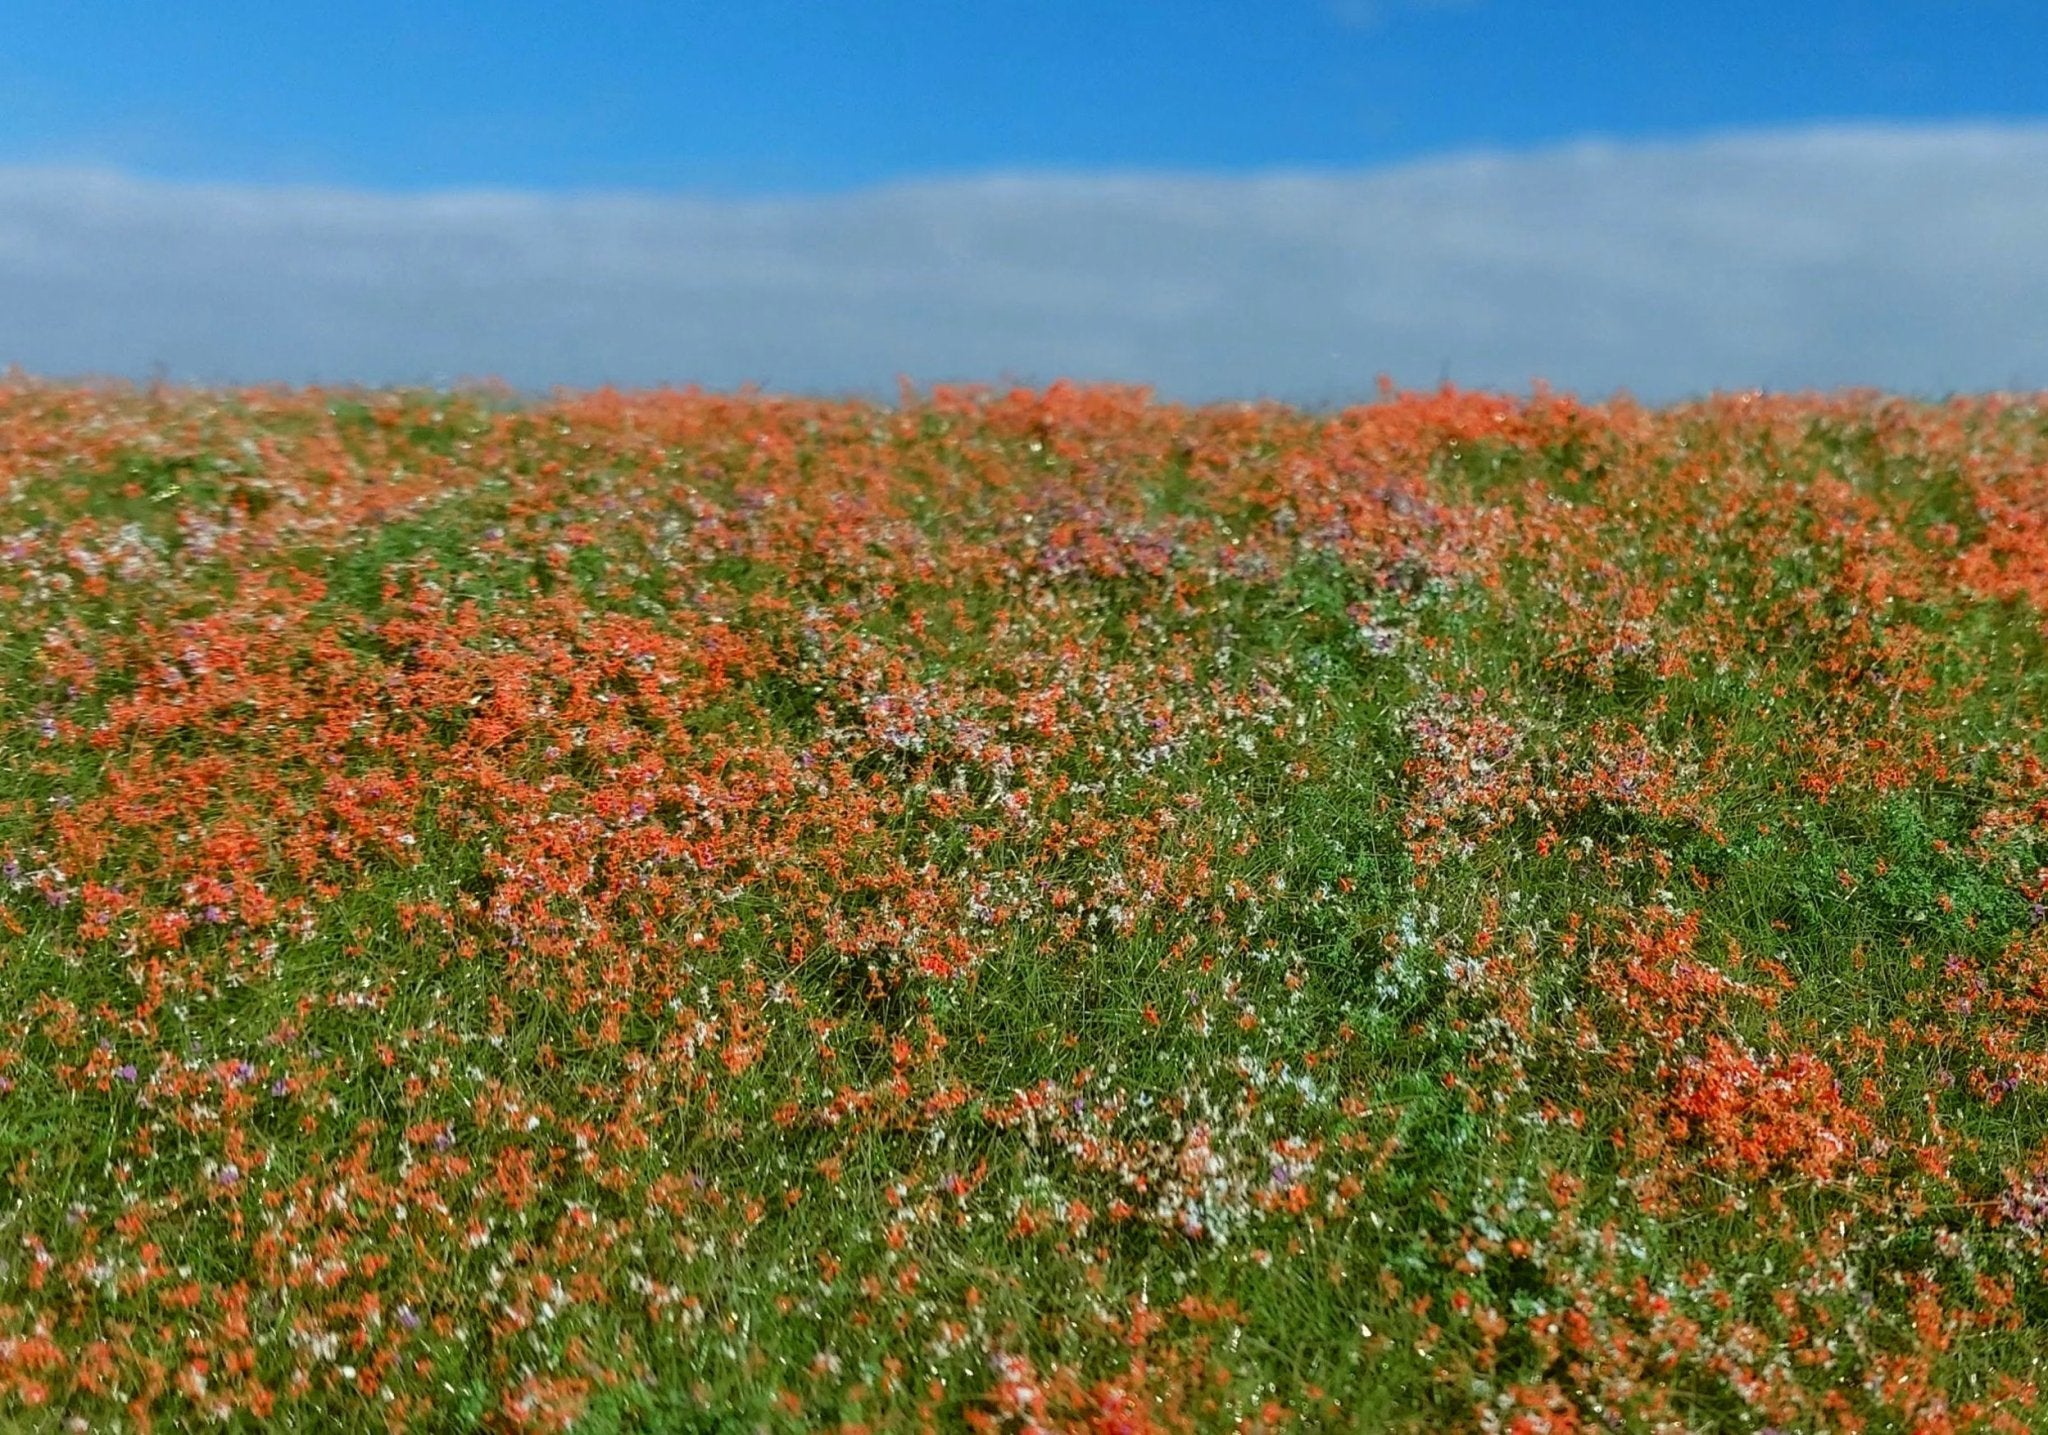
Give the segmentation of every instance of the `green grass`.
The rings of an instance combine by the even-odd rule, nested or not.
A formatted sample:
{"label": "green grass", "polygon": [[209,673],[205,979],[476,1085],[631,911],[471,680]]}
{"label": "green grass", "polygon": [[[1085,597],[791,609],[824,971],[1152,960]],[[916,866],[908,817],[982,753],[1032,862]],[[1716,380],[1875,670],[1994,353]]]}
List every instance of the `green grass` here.
{"label": "green grass", "polygon": [[[542,1428],[682,1430],[957,1427],[1459,1429],[1711,1430],[2028,1428],[2048,1297],[2041,1236],[2010,1215],[2048,1154],[2048,952],[2041,939],[2044,629],[2030,597],[1964,586],[1952,550],[1986,541],[1984,471],[2023,467],[2038,438],[2025,415],[1952,436],[1941,419],[1787,403],[1755,417],[1466,414],[1456,396],[1396,401],[1359,460],[1339,420],[1138,410],[891,414],[855,407],[546,409],[417,393],[145,413],[162,444],[86,442],[12,483],[1,531],[24,534],[0,636],[0,1047],[0,1422],[12,1428]],[[114,399],[74,399],[18,419],[64,437]],[[67,549],[129,553],[146,557],[90,590]]]}

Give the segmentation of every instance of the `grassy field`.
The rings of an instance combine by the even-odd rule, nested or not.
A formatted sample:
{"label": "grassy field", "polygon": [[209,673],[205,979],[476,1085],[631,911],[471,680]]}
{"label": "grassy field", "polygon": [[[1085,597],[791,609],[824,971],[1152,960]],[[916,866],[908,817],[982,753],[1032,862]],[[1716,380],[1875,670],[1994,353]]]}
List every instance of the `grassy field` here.
{"label": "grassy field", "polygon": [[0,388],[0,1429],[161,1429],[1943,1431],[2048,1429],[2048,410],[2033,401],[1732,397],[1661,410],[1443,391],[1316,416],[1275,406],[1176,408],[1122,389],[938,390],[889,406],[708,395],[85,392],[16,380]]}

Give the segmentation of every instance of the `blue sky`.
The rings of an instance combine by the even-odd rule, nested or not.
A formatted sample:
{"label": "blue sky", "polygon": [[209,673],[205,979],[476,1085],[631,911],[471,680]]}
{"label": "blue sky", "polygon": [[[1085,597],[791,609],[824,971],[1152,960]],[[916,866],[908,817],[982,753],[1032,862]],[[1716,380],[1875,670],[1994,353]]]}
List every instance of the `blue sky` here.
{"label": "blue sky", "polygon": [[386,3],[145,5],[71,2],[0,5],[9,39],[0,55],[0,161],[97,165],[180,179],[316,182],[389,189],[482,186],[780,192],[843,188],[897,178],[998,169],[1248,171],[1275,167],[1348,168],[1482,147],[1528,148],[1589,135],[1661,137],[1823,120],[2011,119],[2048,114],[2048,8],[2034,0],[1714,0],[1710,3],[1536,3],[1530,0],[1036,0],[1001,5],[959,0],[757,0],[720,4]]}
{"label": "blue sky", "polygon": [[0,364],[56,375],[166,376],[198,382],[439,383],[494,376],[527,388],[664,383],[887,395],[912,382],[1100,380],[1153,384],[1164,396],[1347,402],[1376,382],[1633,392],[1653,400],[1745,388],[2048,389],[2048,7],[2039,0],[1697,0],[1683,4],[1514,0],[1093,0],[680,4],[140,4],[0,2]]}

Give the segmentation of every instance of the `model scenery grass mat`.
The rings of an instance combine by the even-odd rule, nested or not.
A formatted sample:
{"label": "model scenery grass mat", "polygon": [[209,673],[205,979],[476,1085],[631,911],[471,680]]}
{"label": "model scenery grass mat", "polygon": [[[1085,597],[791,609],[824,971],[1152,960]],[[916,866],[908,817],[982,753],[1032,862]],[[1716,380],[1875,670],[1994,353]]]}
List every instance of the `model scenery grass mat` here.
{"label": "model scenery grass mat", "polygon": [[676,393],[574,395],[74,389],[15,378],[0,386],[0,1426],[17,1429],[2009,1431],[2048,1422],[2048,408],[2029,398],[1724,397],[1666,409],[1446,391],[1315,415],[1275,405],[1174,407],[1127,388],[935,389],[889,405]]}

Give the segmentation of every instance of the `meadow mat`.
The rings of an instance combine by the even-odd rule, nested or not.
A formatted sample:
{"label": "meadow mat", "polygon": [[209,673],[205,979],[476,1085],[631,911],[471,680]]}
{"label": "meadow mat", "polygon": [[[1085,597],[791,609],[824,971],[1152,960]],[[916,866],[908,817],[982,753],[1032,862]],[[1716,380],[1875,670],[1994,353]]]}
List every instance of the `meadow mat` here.
{"label": "meadow mat", "polygon": [[1439,391],[1318,415],[1274,405],[1176,407],[1121,388],[935,389],[892,405],[682,393],[560,395],[82,389],[15,379],[0,386],[0,1411],[7,1428],[806,1429],[2024,1430],[2038,1426],[2048,1331],[2048,415],[2035,400],[1727,396],[1671,408]]}

